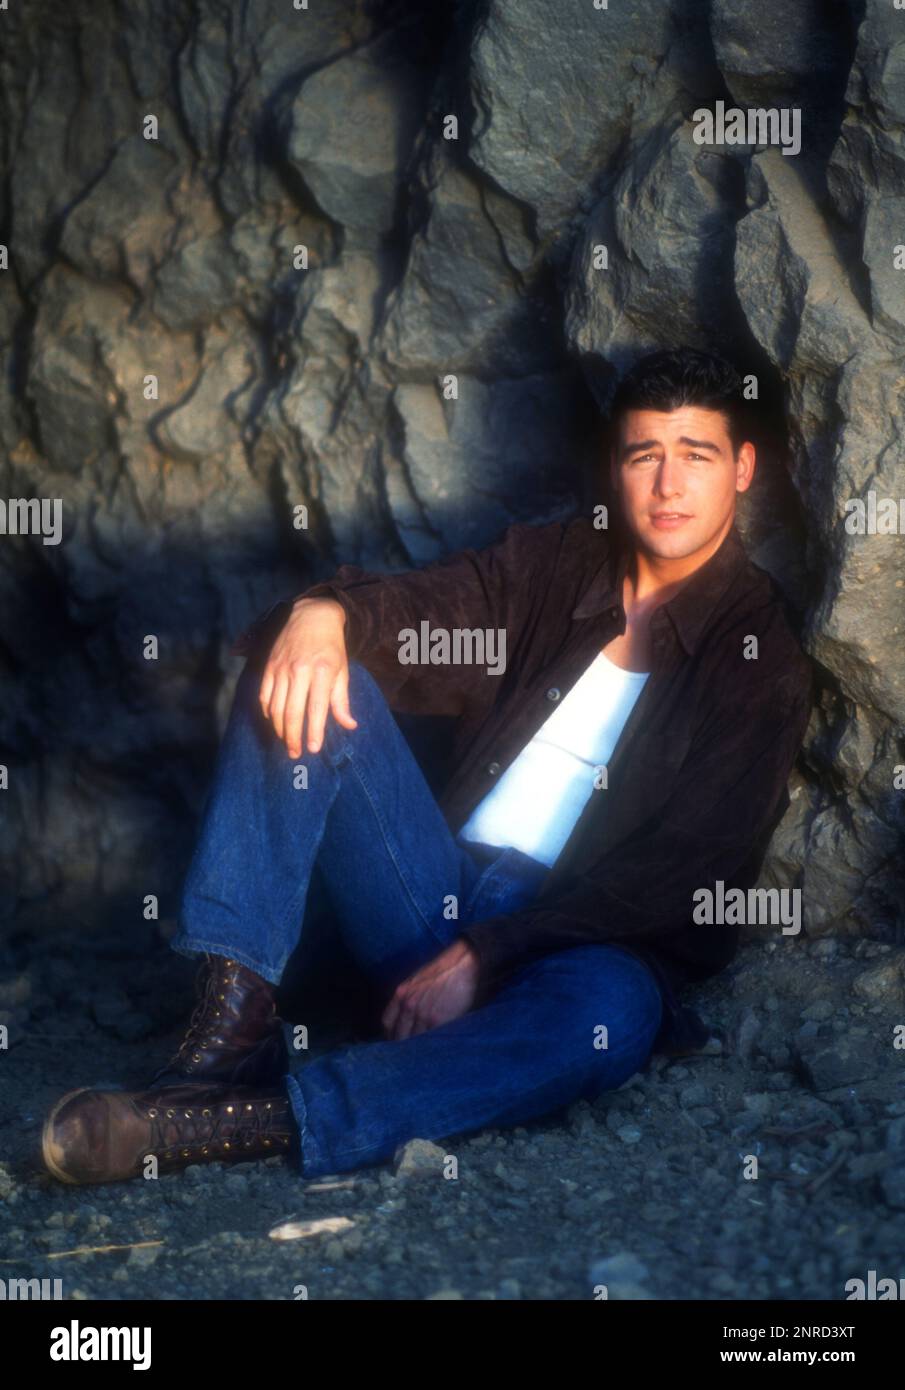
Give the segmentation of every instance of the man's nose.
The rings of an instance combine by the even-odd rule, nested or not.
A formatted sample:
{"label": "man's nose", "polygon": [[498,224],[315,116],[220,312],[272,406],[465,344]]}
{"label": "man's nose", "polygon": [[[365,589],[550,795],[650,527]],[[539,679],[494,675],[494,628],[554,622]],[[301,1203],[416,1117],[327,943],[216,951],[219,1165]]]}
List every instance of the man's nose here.
{"label": "man's nose", "polygon": [[671,457],[668,451],[664,455],[657,470],[655,481],[655,490],[658,495],[669,497],[675,496],[681,492],[681,470],[678,461]]}

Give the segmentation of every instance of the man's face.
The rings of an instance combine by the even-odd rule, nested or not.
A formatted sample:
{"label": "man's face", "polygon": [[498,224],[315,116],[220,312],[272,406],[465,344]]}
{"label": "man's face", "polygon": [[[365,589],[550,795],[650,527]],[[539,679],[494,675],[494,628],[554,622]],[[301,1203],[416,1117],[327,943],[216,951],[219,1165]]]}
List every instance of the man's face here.
{"label": "man's face", "polygon": [[622,418],[611,464],[627,527],[644,550],[659,557],[677,559],[692,555],[726,531],[734,518],[736,494],[747,489],[754,473],[755,453],[752,443],[742,443],[737,456],[733,452],[726,417],[719,411],[690,406],[667,412],[646,409],[626,411]]}

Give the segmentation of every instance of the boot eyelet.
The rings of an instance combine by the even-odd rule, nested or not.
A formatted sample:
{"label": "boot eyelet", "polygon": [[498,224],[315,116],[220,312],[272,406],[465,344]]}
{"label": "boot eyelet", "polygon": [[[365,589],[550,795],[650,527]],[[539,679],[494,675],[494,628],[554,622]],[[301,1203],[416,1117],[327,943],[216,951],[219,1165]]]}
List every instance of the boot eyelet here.
{"label": "boot eyelet", "polygon": [[173,1118],[175,1114],[175,1111],[171,1109],[166,1110],[166,1118]]}
{"label": "boot eyelet", "polygon": [[251,1111],[253,1110],[253,1106],[251,1103],[247,1103],[245,1109],[246,1107],[246,1111]]}
{"label": "boot eyelet", "polygon": [[192,1061],[195,1063],[200,1062],[201,1058],[200,1053],[194,1053],[192,1056]]}
{"label": "boot eyelet", "polygon": [[156,1118],[158,1114],[158,1109],[152,1108],[147,1111],[148,1118]]}
{"label": "boot eyelet", "polygon": [[183,1157],[189,1157],[191,1151],[187,1148],[181,1151]]}
{"label": "boot eyelet", "polygon": [[202,1110],[202,1116],[208,1117],[211,1115],[211,1111],[208,1107]]}
{"label": "boot eyelet", "polygon": [[226,1108],[227,1113],[233,1113],[234,1109],[234,1105],[227,1105]]}
{"label": "boot eyelet", "polygon": [[229,1141],[225,1141],[222,1146],[224,1150],[229,1150],[231,1147],[231,1143],[230,1145]]}
{"label": "boot eyelet", "polygon": [[193,1116],[193,1111],[191,1110],[186,1110],[184,1113],[186,1118],[192,1118]]}
{"label": "boot eyelet", "polygon": [[265,1139],[263,1142],[265,1147],[270,1147],[272,1143],[273,1142],[269,1139]]}

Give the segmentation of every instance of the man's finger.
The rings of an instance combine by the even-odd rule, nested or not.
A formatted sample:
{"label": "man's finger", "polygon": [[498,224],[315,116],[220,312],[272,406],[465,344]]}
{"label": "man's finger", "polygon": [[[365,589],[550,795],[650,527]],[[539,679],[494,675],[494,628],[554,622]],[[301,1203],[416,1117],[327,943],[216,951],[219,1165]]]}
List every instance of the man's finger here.
{"label": "man's finger", "polygon": [[431,1030],[436,1026],[435,1015],[437,1011],[435,1000],[442,993],[435,984],[429,984],[422,992],[418,1001],[418,1014],[415,1025],[412,1031],[412,1036]]}
{"label": "man's finger", "polygon": [[382,1024],[388,1036],[392,1037],[394,1028],[400,1011],[401,1003],[398,993],[394,993],[382,1016]]}
{"label": "man's finger", "polygon": [[395,1030],[395,1040],[403,1040],[411,1036],[417,1020],[416,1006],[412,1003],[404,1002],[401,1011],[401,1016]]}
{"label": "man's finger", "polygon": [[331,682],[331,673],[323,668],[317,668],[314,672],[308,694],[306,726],[308,752],[317,753],[322,744],[328,707]]}
{"label": "man's finger", "polygon": [[352,715],[349,702],[349,675],[348,668],[346,665],[335,680],[331,694],[331,708],[335,718],[342,726],[350,729],[357,728],[357,722]]}
{"label": "man's finger", "polygon": [[269,717],[278,738],[282,740],[283,734],[284,711],[289,689],[288,673],[282,668],[276,672],[274,680],[274,687],[270,702]]}
{"label": "man's finger", "polygon": [[291,674],[283,718],[283,731],[281,736],[291,757],[296,758],[301,755],[302,745],[302,729],[309,689],[310,675],[307,669],[299,668]]}
{"label": "man's finger", "polygon": [[258,698],[265,716],[269,718],[269,709],[274,686],[274,672],[272,666],[268,663],[263,675],[261,685],[259,689]]}

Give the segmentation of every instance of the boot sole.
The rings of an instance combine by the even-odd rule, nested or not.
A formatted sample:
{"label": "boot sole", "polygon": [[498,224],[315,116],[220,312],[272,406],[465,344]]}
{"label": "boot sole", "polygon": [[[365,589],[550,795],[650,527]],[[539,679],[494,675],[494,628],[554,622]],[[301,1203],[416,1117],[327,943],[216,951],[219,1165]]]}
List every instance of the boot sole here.
{"label": "boot sole", "polygon": [[60,1167],[54,1156],[54,1151],[59,1152],[59,1146],[55,1144],[52,1137],[55,1118],[62,1107],[74,1097],[92,1089],[88,1087],[81,1087],[66,1093],[53,1107],[44,1124],[42,1134],[42,1154],[45,1165],[52,1175],[60,1181],[72,1185],[83,1185],[78,1179],[73,1177]]}

